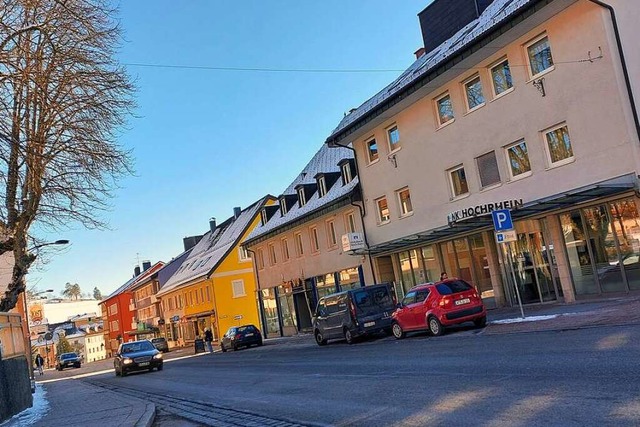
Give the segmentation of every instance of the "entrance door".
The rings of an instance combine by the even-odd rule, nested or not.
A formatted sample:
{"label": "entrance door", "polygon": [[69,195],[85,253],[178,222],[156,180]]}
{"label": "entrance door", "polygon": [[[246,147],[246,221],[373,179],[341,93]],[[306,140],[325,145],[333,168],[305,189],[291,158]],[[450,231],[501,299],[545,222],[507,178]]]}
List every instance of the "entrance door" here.
{"label": "entrance door", "polygon": [[557,299],[557,293],[556,284],[549,264],[550,258],[547,254],[545,239],[539,222],[535,220],[516,222],[517,242],[501,244],[503,257],[506,261],[507,268],[512,270],[507,272],[508,293],[513,305],[518,304],[515,290],[517,286],[523,304],[540,303]]}

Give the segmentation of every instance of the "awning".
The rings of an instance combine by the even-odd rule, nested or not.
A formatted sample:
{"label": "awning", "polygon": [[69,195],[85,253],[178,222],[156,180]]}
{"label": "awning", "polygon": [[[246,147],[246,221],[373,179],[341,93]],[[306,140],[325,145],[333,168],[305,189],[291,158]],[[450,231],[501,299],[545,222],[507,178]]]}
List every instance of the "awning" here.
{"label": "awning", "polygon": [[[512,218],[515,220],[528,218],[542,213],[566,208],[591,201],[631,191],[637,188],[637,178],[633,173],[624,176],[568,191],[526,203],[517,209],[512,211]],[[355,254],[361,254],[380,255],[393,253],[407,248],[449,239],[460,235],[492,229],[493,225],[491,215],[483,215],[449,225],[418,233],[373,246],[367,251],[356,251]]]}

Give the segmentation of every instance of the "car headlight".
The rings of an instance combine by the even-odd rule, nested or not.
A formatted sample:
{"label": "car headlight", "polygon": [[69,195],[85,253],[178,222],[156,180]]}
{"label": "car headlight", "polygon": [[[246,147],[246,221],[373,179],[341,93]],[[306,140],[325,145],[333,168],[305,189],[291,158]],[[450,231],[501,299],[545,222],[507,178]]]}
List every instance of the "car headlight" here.
{"label": "car headlight", "polygon": [[124,363],[125,365],[133,363],[133,360],[129,358],[125,358],[123,361],[123,365]]}
{"label": "car headlight", "polygon": [[161,353],[159,353],[155,355],[154,358],[155,359],[162,359],[163,357]]}

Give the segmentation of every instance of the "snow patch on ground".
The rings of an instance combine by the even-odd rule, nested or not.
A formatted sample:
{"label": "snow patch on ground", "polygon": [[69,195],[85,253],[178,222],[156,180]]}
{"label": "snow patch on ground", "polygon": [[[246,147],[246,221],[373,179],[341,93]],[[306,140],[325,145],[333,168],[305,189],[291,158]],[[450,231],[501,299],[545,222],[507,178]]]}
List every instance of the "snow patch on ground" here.
{"label": "snow patch on ground", "polygon": [[542,316],[531,316],[523,318],[519,317],[520,318],[513,318],[509,319],[497,320],[490,322],[493,324],[508,324],[526,322],[530,322],[548,320],[558,317],[558,315],[546,315]]}
{"label": "snow patch on ground", "polygon": [[23,427],[30,426],[34,424],[46,415],[50,408],[49,403],[46,397],[46,391],[42,385],[36,384],[36,390],[33,396],[33,405],[31,408],[27,409],[16,415],[4,423],[0,425],[0,427]]}

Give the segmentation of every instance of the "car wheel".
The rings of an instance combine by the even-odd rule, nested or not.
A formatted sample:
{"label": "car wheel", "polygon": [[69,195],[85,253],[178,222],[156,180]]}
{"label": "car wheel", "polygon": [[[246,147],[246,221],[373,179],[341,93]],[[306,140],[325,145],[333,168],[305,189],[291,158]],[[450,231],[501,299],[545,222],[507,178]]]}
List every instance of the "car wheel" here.
{"label": "car wheel", "polygon": [[234,344],[233,347],[233,351],[237,351],[239,347],[238,345]]}
{"label": "car wheel", "polygon": [[120,374],[117,369],[114,368],[116,378],[117,377],[121,376],[120,375]]}
{"label": "car wheel", "polygon": [[127,374],[125,370],[123,369],[121,369],[120,374],[121,377],[125,377]]}
{"label": "car wheel", "polygon": [[221,344],[221,350],[223,353],[227,351],[227,350],[224,345],[225,344]]}
{"label": "car wheel", "polygon": [[435,316],[431,316],[428,320],[429,331],[432,335],[437,336],[439,336],[443,334],[443,327],[441,323]]}
{"label": "car wheel", "polygon": [[163,369],[163,365],[159,365],[157,368],[158,371],[162,371]]}
{"label": "car wheel", "polygon": [[322,334],[319,330],[316,330],[314,334],[316,342],[319,346],[323,346],[327,344],[327,340],[325,339],[324,338]]}
{"label": "car wheel", "polygon": [[348,328],[345,328],[344,333],[344,335],[346,342],[350,345],[354,343],[354,338],[351,332]]}
{"label": "car wheel", "polygon": [[474,323],[475,327],[480,328],[481,328],[485,327],[487,323],[487,319],[486,316],[484,316],[480,318],[474,320]]}
{"label": "car wheel", "polygon": [[259,347],[263,345],[263,341],[261,339],[257,344],[258,348]]}
{"label": "car wheel", "polygon": [[395,339],[399,340],[405,338],[406,334],[400,325],[396,322],[394,322],[392,326],[392,333]]}

